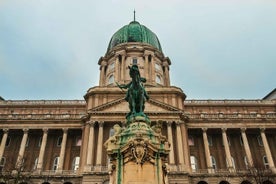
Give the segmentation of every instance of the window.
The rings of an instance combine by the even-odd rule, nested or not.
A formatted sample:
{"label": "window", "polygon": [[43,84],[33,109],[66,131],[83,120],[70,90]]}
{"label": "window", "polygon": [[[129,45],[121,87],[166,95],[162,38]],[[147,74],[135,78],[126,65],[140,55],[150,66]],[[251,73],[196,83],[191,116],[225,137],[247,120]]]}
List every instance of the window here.
{"label": "window", "polygon": [[110,84],[114,83],[114,75],[111,75],[108,79],[108,84]]}
{"label": "window", "polygon": [[57,142],[57,146],[60,147],[62,143],[62,137],[60,137],[62,136],[58,137]]}
{"label": "window", "polygon": [[81,146],[82,144],[82,140],[80,136],[79,136],[77,137],[76,138],[76,146]]}
{"label": "window", "polygon": [[79,169],[80,157],[78,156],[74,158],[72,164],[72,169],[73,171],[77,171]]}
{"label": "window", "polygon": [[33,170],[36,170],[37,168],[38,162],[38,158],[36,158],[34,162]]}
{"label": "window", "polygon": [[265,169],[269,169],[269,165],[268,160],[266,156],[263,156],[263,161],[265,168]]}
{"label": "window", "polygon": [[42,137],[40,137],[38,143],[38,147],[40,147],[42,142]]}
{"label": "window", "polygon": [[194,146],[194,138],[192,136],[188,136],[188,142],[189,146]]}
{"label": "window", "polygon": [[56,171],[58,167],[59,161],[59,157],[55,157],[53,164],[52,170]]}
{"label": "window", "polygon": [[10,145],[11,139],[8,135],[5,146],[8,147]]}
{"label": "window", "polygon": [[156,75],[156,83],[161,84],[162,84],[162,80],[160,76],[158,75]]}
{"label": "window", "polygon": [[132,64],[135,65],[137,65],[138,61],[137,62],[137,58],[133,58],[132,60]]}
{"label": "window", "polygon": [[115,63],[113,61],[109,66],[108,68],[110,72],[112,70],[115,68]]}
{"label": "window", "polygon": [[111,128],[109,132],[109,137],[112,137],[115,133],[114,128]]}
{"label": "window", "polygon": [[6,162],[6,158],[4,157],[2,157],[0,163],[0,171],[2,171],[4,167]]}
{"label": "window", "polygon": [[155,69],[157,70],[161,70],[161,66],[157,63],[155,63]]}
{"label": "window", "polygon": [[261,136],[258,136],[257,139],[259,146],[263,146],[263,142]]}
{"label": "window", "polygon": [[216,169],[217,168],[216,163],[216,162],[215,158],[211,155],[210,157],[213,170],[214,169]]}
{"label": "window", "polygon": [[[231,160],[233,168],[235,169],[235,162],[233,157],[231,155]],[[226,163],[228,168],[229,166],[229,164],[226,158]]]}
{"label": "window", "polygon": [[192,170],[192,171],[196,171],[198,168],[197,164],[197,160],[195,156],[190,156],[190,162]]}
{"label": "window", "polygon": [[208,142],[209,146],[213,146],[212,136],[207,136],[208,138]]}

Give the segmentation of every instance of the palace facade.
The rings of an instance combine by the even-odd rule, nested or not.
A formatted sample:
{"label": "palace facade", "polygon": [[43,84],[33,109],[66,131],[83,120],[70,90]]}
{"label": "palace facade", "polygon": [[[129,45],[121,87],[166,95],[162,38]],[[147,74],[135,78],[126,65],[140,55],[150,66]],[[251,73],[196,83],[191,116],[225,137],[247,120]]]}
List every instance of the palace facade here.
{"label": "palace facade", "polygon": [[128,66],[137,65],[142,76],[146,79],[145,88],[150,97],[145,106],[145,113],[149,116],[152,126],[161,121],[162,132],[170,144],[170,150],[168,158],[168,180],[164,183],[177,184],[252,184],[256,183],[269,184],[276,183],[276,94],[275,89],[263,99],[247,100],[186,100],[186,96],[180,88],[170,85],[170,59],[164,55],[159,41],[156,34],[135,20],[117,31],[111,38],[106,54],[98,60],[100,72],[99,86],[91,87],[86,93],[83,100],[5,100],[0,97],[0,136],[1,140],[0,149],[0,183],[34,183],[53,184],[57,183],[76,184],[94,184],[109,183],[110,168],[106,150],[104,144],[114,133],[113,125],[117,124],[124,128],[126,124],[125,116],[129,112],[128,103],[124,100],[126,92],[116,86],[116,82],[123,84],[130,82]]}

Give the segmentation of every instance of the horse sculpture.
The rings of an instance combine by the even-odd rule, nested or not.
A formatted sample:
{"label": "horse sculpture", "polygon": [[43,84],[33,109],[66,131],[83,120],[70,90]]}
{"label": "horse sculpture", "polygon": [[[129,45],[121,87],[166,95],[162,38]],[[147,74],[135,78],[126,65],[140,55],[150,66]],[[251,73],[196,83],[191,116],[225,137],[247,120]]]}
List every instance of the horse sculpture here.
{"label": "horse sculpture", "polygon": [[144,88],[142,83],[146,82],[146,79],[141,77],[140,78],[140,73],[137,65],[132,65],[132,67],[128,66],[129,70],[129,74],[132,80],[130,83],[121,85],[117,83],[116,83],[118,87],[122,89],[123,88],[128,90],[126,94],[125,100],[128,101],[129,105],[130,112],[128,113],[127,118],[131,116],[135,116],[134,117],[139,115],[141,116],[145,116],[145,114],[143,112],[145,107],[144,105],[145,101],[149,99],[149,97],[147,93]]}

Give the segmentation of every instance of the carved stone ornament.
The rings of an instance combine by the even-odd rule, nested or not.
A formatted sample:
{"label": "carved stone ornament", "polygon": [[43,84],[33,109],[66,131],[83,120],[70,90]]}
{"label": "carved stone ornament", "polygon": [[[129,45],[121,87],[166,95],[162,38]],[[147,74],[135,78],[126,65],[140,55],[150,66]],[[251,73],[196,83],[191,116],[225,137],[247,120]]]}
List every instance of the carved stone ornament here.
{"label": "carved stone ornament", "polygon": [[145,143],[144,145],[140,144],[138,144],[134,146],[131,150],[132,153],[134,158],[135,159],[137,164],[143,164],[146,160],[147,153],[147,149]]}

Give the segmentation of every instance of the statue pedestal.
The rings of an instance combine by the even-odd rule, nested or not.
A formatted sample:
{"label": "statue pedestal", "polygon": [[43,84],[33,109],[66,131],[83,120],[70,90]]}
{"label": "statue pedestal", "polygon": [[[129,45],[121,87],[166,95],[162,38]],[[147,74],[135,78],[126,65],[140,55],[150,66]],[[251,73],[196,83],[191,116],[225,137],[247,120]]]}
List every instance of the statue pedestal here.
{"label": "statue pedestal", "polygon": [[166,183],[167,171],[167,158],[169,151],[169,145],[165,137],[166,136],[161,135],[161,127],[159,126],[150,127],[149,123],[145,121],[144,122],[141,117],[140,121],[135,121],[128,124],[124,130],[119,130],[118,125],[114,125],[117,127],[117,131],[114,136],[109,139],[105,144],[108,154],[110,158],[109,170],[110,178],[110,183],[115,184],[158,184],[162,184]]}

